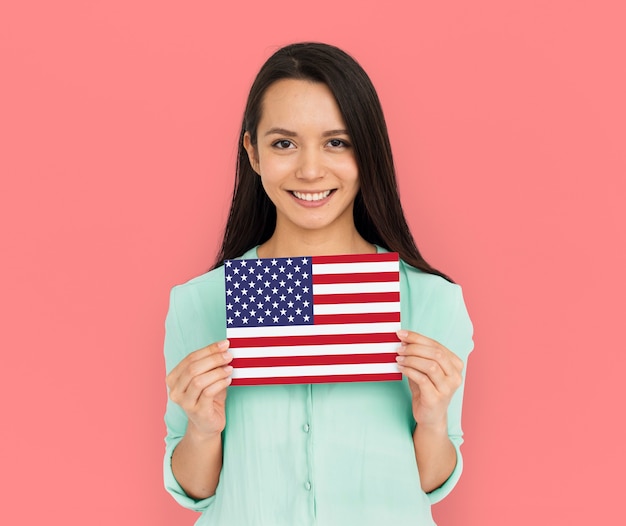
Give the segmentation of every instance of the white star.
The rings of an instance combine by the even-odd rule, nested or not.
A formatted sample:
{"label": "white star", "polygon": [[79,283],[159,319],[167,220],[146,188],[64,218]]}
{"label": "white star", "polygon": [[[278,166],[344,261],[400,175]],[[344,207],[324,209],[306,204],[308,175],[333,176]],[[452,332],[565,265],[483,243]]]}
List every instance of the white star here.
{"label": "white star", "polygon": [[291,265],[292,263],[291,257],[290,259],[289,257],[286,261],[287,265]]}
{"label": "white star", "polygon": [[232,310],[233,306],[232,304],[228,304],[227,306],[227,310]]}
{"label": "white star", "polygon": [[284,301],[286,300],[286,296],[284,294],[280,296],[280,301]]}
{"label": "white star", "polygon": [[286,271],[285,270],[285,268],[286,267],[283,266],[279,267],[279,271],[282,272]]}
{"label": "white star", "polygon": [[279,305],[278,304],[277,302],[273,302],[272,305],[273,308],[276,309],[277,309]]}
{"label": "white star", "polygon": [[242,308],[245,309],[249,308],[248,307],[248,303],[246,302],[245,302],[242,304]]}
{"label": "white star", "polygon": [[248,318],[246,317],[245,316],[242,320],[243,323],[246,324],[248,323]]}
{"label": "white star", "polygon": [[246,262],[245,260],[241,260],[240,265],[243,267],[245,267],[247,263]]}
{"label": "white star", "polygon": [[301,296],[300,294],[296,294],[295,297],[295,298],[298,302],[299,300],[300,302]]}
{"label": "white star", "polygon": [[240,299],[239,295],[238,297],[237,295],[234,299],[235,303],[239,303]]}
{"label": "white star", "polygon": [[274,266],[277,264],[277,260],[276,259],[272,259],[271,263],[273,267]]}
{"label": "white star", "polygon": [[227,320],[227,322],[228,324],[232,324],[233,323],[233,319],[229,317]]}
{"label": "white star", "polygon": [[249,288],[251,288],[255,287],[255,284],[253,280],[251,280],[248,284]]}
{"label": "white star", "polygon": [[264,308],[263,307],[263,303],[262,302],[258,302],[257,304],[257,308],[260,309]]}
{"label": "white star", "polygon": [[308,293],[309,289],[308,287],[303,287],[302,290],[304,293]]}
{"label": "white star", "polygon": [[278,290],[278,289],[274,287],[273,289],[272,287],[272,294],[277,294]]}
{"label": "white star", "polygon": [[300,310],[302,309],[297,308],[295,312],[296,312],[297,315],[300,315],[302,311]]}
{"label": "white star", "polygon": [[250,309],[250,314],[251,316],[255,316],[256,314],[256,310],[252,309],[251,311]]}
{"label": "white star", "polygon": [[260,266],[262,265],[262,261],[261,259],[257,259],[256,264],[258,265],[256,266]]}
{"label": "white star", "polygon": [[294,271],[299,272],[301,267],[297,265],[294,267]]}
{"label": "white star", "polygon": [[270,268],[266,266],[266,267],[263,268],[264,272],[264,273],[268,273],[270,272]]}
{"label": "white star", "polygon": [[301,282],[300,280],[295,280],[294,284],[297,286],[300,286]]}
{"label": "white star", "polygon": [[304,321],[307,322],[309,321],[310,317],[307,315],[306,314],[303,318]]}
{"label": "white star", "polygon": [[227,296],[231,296],[233,292],[231,289],[229,289],[226,291],[227,295]]}
{"label": "white star", "polygon": [[247,280],[247,276],[244,274],[242,274],[240,278],[242,281],[246,281]]}
{"label": "white star", "polygon": [[263,323],[264,318],[262,316],[258,318],[258,323]]}
{"label": "white star", "polygon": [[239,274],[239,270],[236,266],[233,270],[234,275],[235,274]]}
{"label": "white star", "polygon": [[292,273],[288,273],[287,276],[287,278],[291,280],[293,278],[293,274]]}
{"label": "white star", "polygon": [[309,302],[305,300],[303,303],[303,305],[304,307],[308,307],[309,306]]}
{"label": "white star", "polygon": [[276,280],[277,278],[277,273],[276,275],[275,273],[271,275],[272,280]]}
{"label": "white star", "polygon": [[302,260],[301,260],[303,265],[306,265],[308,263],[308,259],[306,258],[302,258]]}
{"label": "white star", "polygon": [[257,293],[259,296],[262,295],[263,291],[260,287],[258,290],[257,288]]}
{"label": "white star", "polygon": [[265,311],[265,315],[268,316],[271,314],[271,310],[270,309],[266,309]]}
{"label": "white star", "polygon": [[261,274],[259,274],[256,276],[257,280],[262,280],[263,278]]}
{"label": "white star", "polygon": [[278,323],[279,322],[279,318],[275,316],[274,318],[273,316],[273,321],[274,323]]}
{"label": "white star", "polygon": [[269,281],[265,281],[264,284],[264,285],[267,289],[268,287],[269,289],[270,283]]}
{"label": "white star", "polygon": [[232,261],[228,260],[225,261],[225,266],[227,267],[231,267],[232,263]]}
{"label": "white star", "polygon": [[238,310],[234,312],[235,317],[240,317],[241,312]]}
{"label": "white star", "polygon": [[241,291],[242,295],[247,295],[248,291],[246,289],[242,289]]}
{"label": "white star", "polygon": [[293,322],[294,321],[294,317],[293,316],[289,316],[288,319],[289,322]]}
{"label": "white star", "polygon": [[307,274],[306,272],[302,274],[302,277],[305,279],[309,278],[308,277],[308,272]]}
{"label": "white star", "polygon": [[286,311],[285,309],[281,309],[280,312],[281,315],[284,316],[286,315]]}
{"label": "white star", "polygon": [[284,281],[280,281],[279,284],[282,288],[283,287],[285,286],[285,282]]}
{"label": "white star", "polygon": [[232,281],[232,277],[231,275],[227,275],[226,278],[226,279],[228,282]]}
{"label": "white star", "polygon": [[290,286],[287,290],[287,291],[289,294],[293,293],[293,288],[291,287]]}
{"label": "white star", "polygon": [[287,308],[293,308],[293,304],[294,306],[293,302],[289,301],[291,302],[288,302],[287,306],[289,307]]}

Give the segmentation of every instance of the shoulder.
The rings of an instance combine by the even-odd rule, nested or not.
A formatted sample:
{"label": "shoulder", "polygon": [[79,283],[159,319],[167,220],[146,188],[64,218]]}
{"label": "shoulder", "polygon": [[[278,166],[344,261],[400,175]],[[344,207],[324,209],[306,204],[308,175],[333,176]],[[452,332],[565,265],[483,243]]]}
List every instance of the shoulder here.
{"label": "shoulder", "polygon": [[401,315],[403,328],[423,334],[440,342],[461,357],[466,356],[473,347],[472,339],[473,327],[466,308],[461,286],[450,282],[439,276],[428,273],[415,268],[401,260],[400,264],[401,304]]}

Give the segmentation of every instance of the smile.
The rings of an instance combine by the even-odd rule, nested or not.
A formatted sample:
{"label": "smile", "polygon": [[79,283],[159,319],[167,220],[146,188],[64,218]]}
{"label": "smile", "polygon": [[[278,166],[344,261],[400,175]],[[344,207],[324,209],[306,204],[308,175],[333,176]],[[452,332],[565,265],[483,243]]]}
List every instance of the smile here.
{"label": "smile", "polygon": [[312,202],[313,201],[319,201],[329,196],[332,190],[327,190],[322,192],[312,193],[305,193],[294,191],[290,192],[298,199]]}

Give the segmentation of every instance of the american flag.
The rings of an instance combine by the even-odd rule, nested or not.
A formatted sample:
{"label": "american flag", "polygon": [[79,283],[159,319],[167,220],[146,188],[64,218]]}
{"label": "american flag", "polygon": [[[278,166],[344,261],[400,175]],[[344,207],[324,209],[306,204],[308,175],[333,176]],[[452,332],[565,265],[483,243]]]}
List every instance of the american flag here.
{"label": "american flag", "polygon": [[227,334],[233,356],[232,385],[279,384],[401,380],[401,375],[397,368],[395,359],[399,342],[396,332],[400,327],[399,259],[397,252],[355,255],[225,260],[225,279]]}

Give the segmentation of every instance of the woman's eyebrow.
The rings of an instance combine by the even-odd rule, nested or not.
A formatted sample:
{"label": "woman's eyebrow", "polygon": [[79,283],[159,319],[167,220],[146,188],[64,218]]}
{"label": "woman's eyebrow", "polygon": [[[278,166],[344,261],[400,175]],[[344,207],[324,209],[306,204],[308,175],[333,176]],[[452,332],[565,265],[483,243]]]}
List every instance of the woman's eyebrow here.
{"label": "woman's eyebrow", "polygon": [[266,136],[274,134],[277,134],[292,137],[296,137],[297,133],[293,131],[287,130],[287,129],[275,127],[268,130],[264,135]]}
{"label": "woman's eyebrow", "polygon": [[[295,137],[299,134],[293,131],[278,127],[275,127],[268,130],[264,135],[266,136],[274,134],[282,135],[290,137]],[[326,137],[338,135],[349,135],[347,130],[343,129],[336,129],[323,132],[321,137]]]}

